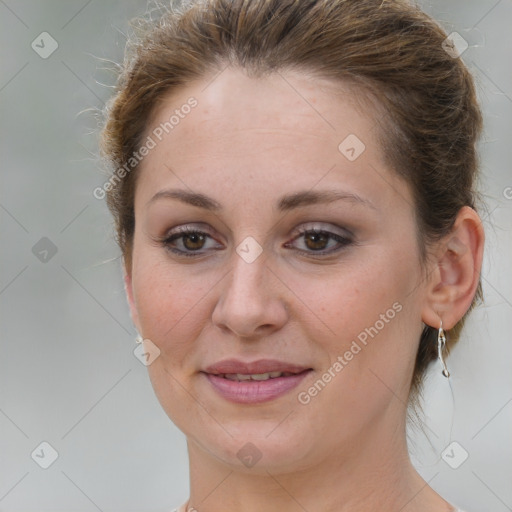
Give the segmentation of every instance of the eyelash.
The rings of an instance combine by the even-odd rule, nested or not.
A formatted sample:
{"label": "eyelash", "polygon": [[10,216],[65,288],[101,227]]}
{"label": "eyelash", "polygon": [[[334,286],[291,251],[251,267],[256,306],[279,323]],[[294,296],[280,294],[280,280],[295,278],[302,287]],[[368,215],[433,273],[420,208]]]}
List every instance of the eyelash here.
{"label": "eyelash", "polygon": [[[335,249],[319,251],[308,251],[297,249],[295,250],[309,257],[321,257],[339,252],[348,246],[355,243],[351,238],[322,229],[312,228],[303,228],[298,230],[292,241],[294,241],[305,235],[310,233],[327,235],[330,240],[335,240],[340,246]],[[166,237],[160,241],[164,248],[169,251],[180,256],[189,257],[198,257],[204,255],[204,252],[184,251],[172,247],[171,244],[176,240],[183,239],[184,235],[194,234],[205,235],[212,239],[209,233],[189,226],[179,227],[179,232]],[[285,246],[289,246],[288,242]]]}

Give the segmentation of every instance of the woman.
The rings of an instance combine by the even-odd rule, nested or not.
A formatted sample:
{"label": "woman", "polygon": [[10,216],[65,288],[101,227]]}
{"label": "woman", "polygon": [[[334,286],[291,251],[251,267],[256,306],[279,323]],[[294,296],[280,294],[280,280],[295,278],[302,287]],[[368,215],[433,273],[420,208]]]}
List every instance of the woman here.
{"label": "woman", "polygon": [[465,317],[479,296],[484,233],[474,206],[473,184],[477,170],[475,146],[482,124],[471,77],[442,28],[406,1],[356,0],[207,0],[190,2],[166,14],[128,51],[116,94],[109,106],[101,145],[114,173],[106,189],[124,259],[126,290],[134,323],[140,334],[153,388],[168,417],[186,434],[190,465],[190,499],[179,510],[218,511],[360,511],[445,512],[456,510],[421,478],[410,462],[406,440],[407,404],[417,404],[424,370],[435,359],[448,379],[446,351],[457,339]]}

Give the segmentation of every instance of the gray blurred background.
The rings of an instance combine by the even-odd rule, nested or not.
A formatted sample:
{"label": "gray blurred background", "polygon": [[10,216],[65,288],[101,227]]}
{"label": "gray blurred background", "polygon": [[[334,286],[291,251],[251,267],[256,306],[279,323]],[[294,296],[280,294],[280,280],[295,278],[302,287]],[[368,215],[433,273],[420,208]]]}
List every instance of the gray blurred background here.
{"label": "gray blurred background", "polygon": [[[119,252],[113,240],[111,221],[104,201],[94,198],[92,191],[106,181],[97,159],[98,120],[89,108],[103,108],[115,78],[104,70],[101,58],[121,61],[129,19],[146,12],[146,0],[38,0],[0,0],[0,103],[1,185],[0,192],[1,243],[0,260],[0,511],[168,511],[188,499],[188,467],[184,435],[169,421],[153,394],[145,366],[133,355],[135,334],[124,297]],[[448,361],[452,390],[435,364],[428,377],[425,395],[425,431],[410,429],[410,450],[416,467],[433,488],[451,502],[471,512],[503,512],[512,510],[512,291],[512,35],[512,0],[438,0],[419,3],[451,32],[457,31],[470,45],[461,56],[474,73],[487,124],[481,147],[483,177],[481,187],[488,209],[481,212],[487,229],[486,255],[482,275],[486,304],[473,313],[462,340]]]}

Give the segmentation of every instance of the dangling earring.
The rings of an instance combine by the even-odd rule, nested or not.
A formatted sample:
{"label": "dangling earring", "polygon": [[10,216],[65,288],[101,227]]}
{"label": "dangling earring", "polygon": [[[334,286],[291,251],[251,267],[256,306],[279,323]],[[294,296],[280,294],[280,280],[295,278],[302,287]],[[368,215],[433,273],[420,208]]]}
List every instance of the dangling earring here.
{"label": "dangling earring", "polygon": [[443,355],[443,351],[446,345],[446,338],[445,333],[442,326],[442,319],[438,332],[438,358],[441,363],[442,367],[443,367],[442,372],[443,375],[448,378],[450,374],[445,363]]}
{"label": "dangling earring", "polygon": [[143,339],[141,335],[139,335],[135,338],[135,342],[138,344],[139,344],[143,342]]}

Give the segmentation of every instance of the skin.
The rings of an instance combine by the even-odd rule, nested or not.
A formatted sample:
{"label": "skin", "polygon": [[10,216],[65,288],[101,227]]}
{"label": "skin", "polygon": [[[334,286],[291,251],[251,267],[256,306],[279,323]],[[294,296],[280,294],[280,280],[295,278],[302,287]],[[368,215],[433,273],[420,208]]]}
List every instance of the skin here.
{"label": "skin", "polygon": [[[160,354],[148,368],[151,382],[164,411],[186,435],[190,462],[190,506],[201,512],[226,511],[344,511],[416,512],[449,511],[453,508],[427,485],[410,463],[405,436],[406,405],[418,342],[424,324],[451,329],[469,307],[477,285],[482,256],[483,234],[479,217],[471,208],[462,208],[452,233],[430,249],[431,259],[422,266],[417,239],[413,200],[409,186],[387,167],[375,133],[375,122],[367,105],[351,88],[295,72],[280,72],[261,79],[249,78],[242,71],[229,68],[217,76],[194,82],[164,98],[148,124],[147,135],[193,95],[199,103],[141,162],[135,198],[136,225],[132,259],[126,265],[126,289],[134,322],[141,335],[159,348]],[[210,364],[232,357],[247,360],[273,358],[314,368],[296,390],[269,402],[251,405],[230,403],[216,393],[200,371]],[[401,309],[306,406],[298,402],[297,393],[309,389],[364,331],[398,302]],[[336,190],[355,197],[279,212],[276,206],[281,196],[302,191]],[[221,210],[214,212],[167,197],[152,199],[159,191],[171,189],[199,192],[220,203]],[[196,247],[201,256],[187,257],[173,254],[162,240],[186,224],[208,234],[203,244],[186,237],[174,241],[172,247],[191,253]],[[323,246],[296,231],[313,227],[352,238],[352,242],[326,256],[315,256],[315,249],[331,251],[341,246],[331,237]],[[349,161],[337,147],[350,134],[355,134],[367,147],[355,161]],[[235,250],[249,235],[262,247],[262,253],[249,264]],[[248,441],[256,447],[262,458],[252,467],[246,467],[236,454]]]}

